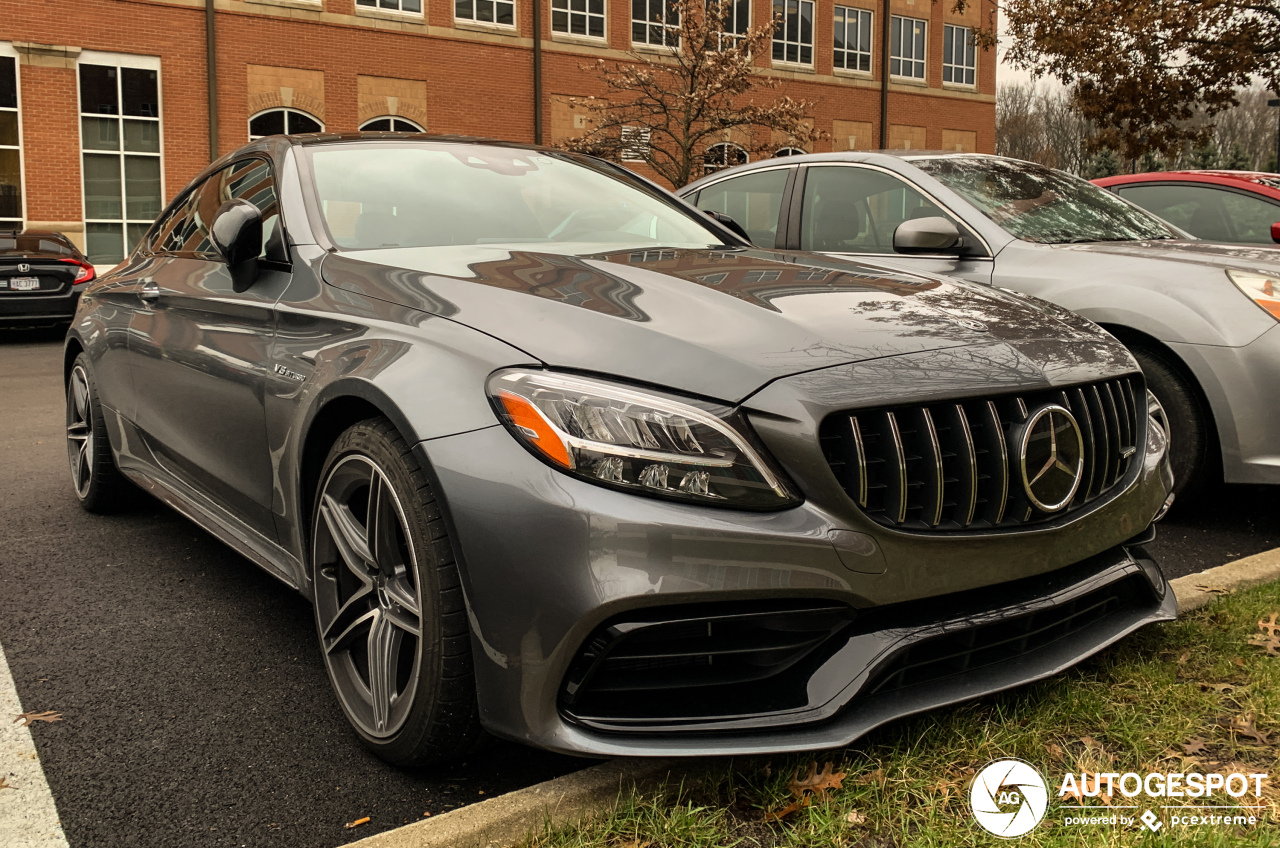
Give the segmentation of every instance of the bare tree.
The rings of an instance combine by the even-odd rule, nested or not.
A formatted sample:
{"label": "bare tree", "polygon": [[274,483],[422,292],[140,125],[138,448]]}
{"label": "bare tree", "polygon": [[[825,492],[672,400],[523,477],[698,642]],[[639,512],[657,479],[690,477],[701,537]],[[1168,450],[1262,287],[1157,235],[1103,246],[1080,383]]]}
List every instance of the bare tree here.
{"label": "bare tree", "polygon": [[[629,51],[626,60],[597,62],[586,67],[601,77],[607,90],[603,96],[574,99],[588,108],[588,132],[563,144],[566,148],[619,161],[644,162],[674,187],[682,187],[703,174],[707,168],[734,164],[732,155],[708,156],[708,149],[718,144],[734,144],[748,154],[759,154],[783,145],[812,150],[813,141],[824,136],[805,116],[814,103],[776,94],[779,82],[754,71],[753,56],[768,55],[777,20],[735,33],[729,25],[733,0],[669,0],[665,11],[651,23],[667,46],[652,52]],[[717,148],[721,154],[734,148]]]}
{"label": "bare tree", "polygon": [[1091,124],[1075,107],[1069,91],[1030,83],[1000,85],[997,96],[997,153],[1034,162],[1078,174],[1083,173],[1090,158],[1088,144],[1093,131]]}

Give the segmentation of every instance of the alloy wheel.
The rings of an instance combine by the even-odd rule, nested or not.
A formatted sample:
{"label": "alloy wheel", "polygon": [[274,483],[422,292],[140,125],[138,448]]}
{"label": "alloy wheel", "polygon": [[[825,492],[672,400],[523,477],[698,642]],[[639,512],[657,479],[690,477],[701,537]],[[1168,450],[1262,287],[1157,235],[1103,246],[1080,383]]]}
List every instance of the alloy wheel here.
{"label": "alloy wheel", "polygon": [[92,480],[94,461],[94,436],[88,377],[84,367],[77,365],[72,372],[68,388],[66,411],[66,421],[68,457],[76,493],[82,499],[87,496]]}
{"label": "alloy wheel", "polygon": [[315,605],[322,650],[333,684],[349,717],[361,731],[376,739],[391,736],[405,724],[416,691],[423,626],[416,560],[400,502],[384,470],[363,454],[352,454],[334,466],[322,485],[314,531]]}

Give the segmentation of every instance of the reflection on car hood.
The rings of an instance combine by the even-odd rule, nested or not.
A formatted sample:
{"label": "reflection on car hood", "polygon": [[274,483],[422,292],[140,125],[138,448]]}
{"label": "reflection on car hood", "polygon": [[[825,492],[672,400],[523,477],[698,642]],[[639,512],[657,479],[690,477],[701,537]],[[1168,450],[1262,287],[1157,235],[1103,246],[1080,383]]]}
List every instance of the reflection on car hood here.
{"label": "reflection on car hood", "polygon": [[1093,325],[1051,305],[960,281],[916,275],[809,254],[760,251],[656,249],[574,254],[528,251],[520,245],[401,248],[329,255],[322,268],[325,281],[344,290],[439,315],[501,339],[549,365],[610,374],[727,401],[737,401],[778,377],[876,358],[997,341],[1012,345],[1037,339],[1111,340]]}
{"label": "reflection on car hood", "polygon": [[1193,240],[1150,240],[1089,243],[1056,246],[1060,249],[1152,260],[1161,260],[1223,268],[1259,268],[1272,272],[1280,271],[1280,244],[1274,247],[1254,245],[1226,244]]}

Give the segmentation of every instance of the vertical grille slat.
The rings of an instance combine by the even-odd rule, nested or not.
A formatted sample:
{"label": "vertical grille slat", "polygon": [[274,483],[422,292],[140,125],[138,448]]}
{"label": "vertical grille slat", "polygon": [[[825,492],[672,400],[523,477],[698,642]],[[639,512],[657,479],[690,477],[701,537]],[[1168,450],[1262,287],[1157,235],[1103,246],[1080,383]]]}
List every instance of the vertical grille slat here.
{"label": "vertical grille slat", "polygon": [[[1019,394],[867,410],[830,417],[821,427],[820,440],[829,465],[852,501],[878,523],[909,530],[951,530],[1011,528],[1054,519],[1097,501],[1128,479],[1141,449],[1147,419],[1142,378],[1136,375],[1097,383]],[[1032,505],[1025,490],[1018,453],[1028,420],[1048,403],[1069,409],[1079,428],[1084,453],[1080,480],[1075,494],[1066,508],[1050,513]]]}

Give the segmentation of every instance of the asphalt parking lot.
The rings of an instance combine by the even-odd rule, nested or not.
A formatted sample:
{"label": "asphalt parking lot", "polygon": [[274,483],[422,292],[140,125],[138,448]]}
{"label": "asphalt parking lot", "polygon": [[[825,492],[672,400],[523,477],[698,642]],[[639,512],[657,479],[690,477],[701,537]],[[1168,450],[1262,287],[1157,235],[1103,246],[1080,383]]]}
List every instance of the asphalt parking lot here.
{"label": "asphalt parking lot", "polygon": [[[25,710],[62,712],[64,721],[33,726],[34,741],[71,846],[329,846],[348,841],[574,770],[590,763],[502,743],[458,766],[420,773],[393,769],[365,753],[351,734],[332,696],[315,643],[311,609],[300,597],[175,513],[151,501],[124,515],[103,517],[83,513],[71,493],[62,430],[63,404],[60,380],[60,332],[0,332],[0,637]],[[1280,545],[1280,491],[1235,486],[1215,491],[1198,506],[1172,514],[1151,549],[1173,578]],[[366,816],[370,824],[350,831],[342,824]]]}

